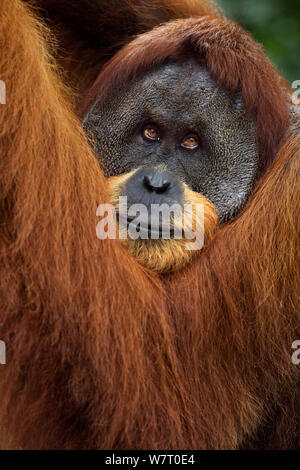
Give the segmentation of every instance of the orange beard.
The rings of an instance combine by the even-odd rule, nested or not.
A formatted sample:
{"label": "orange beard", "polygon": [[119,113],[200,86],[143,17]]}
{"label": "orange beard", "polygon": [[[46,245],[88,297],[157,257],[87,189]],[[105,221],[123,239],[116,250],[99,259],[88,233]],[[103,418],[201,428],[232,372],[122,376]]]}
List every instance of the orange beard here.
{"label": "orange beard", "polygon": [[[158,273],[168,273],[180,270],[188,264],[213,238],[217,228],[217,224],[218,220],[215,208],[209,200],[200,194],[189,189],[187,185],[182,184],[184,192],[184,204],[188,204],[190,208],[181,218],[171,218],[170,223],[171,229],[177,228],[182,231],[183,235],[180,239],[175,238],[165,239],[139,239],[135,240],[129,237],[122,239],[122,242],[137,261],[147,268]],[[118,211],[119,208],[119,198],[123,186],[136,170],[124,175],[108,178],[110,197],[110,201]],[[192,232],[196,234],[195,238],[201,237],[204,241],[199,248],[196,247],[190,248],[195,241],[187,238],[186,234]],[[202,204],[204,211],[203,219],[199,220],[199,215],[196,210],[196,206]]]}

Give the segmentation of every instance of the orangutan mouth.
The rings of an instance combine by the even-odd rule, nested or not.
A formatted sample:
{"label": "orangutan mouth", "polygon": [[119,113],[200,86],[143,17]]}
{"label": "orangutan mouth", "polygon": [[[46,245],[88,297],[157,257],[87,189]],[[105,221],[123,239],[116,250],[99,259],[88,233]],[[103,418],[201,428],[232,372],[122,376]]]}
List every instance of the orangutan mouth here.
{"label": "orangutan mouth", "polygon": [[137,221],[135,217],[124,218],[117,213],[117,220],[121,229],[126,229],[130,238],[131,233],[139,234],[139,239],[151,239],[155,240],[160,239],[164,239],[166,240],[174,238],[174,230],[170,224],[153,224],[146,220],[141,221]]}

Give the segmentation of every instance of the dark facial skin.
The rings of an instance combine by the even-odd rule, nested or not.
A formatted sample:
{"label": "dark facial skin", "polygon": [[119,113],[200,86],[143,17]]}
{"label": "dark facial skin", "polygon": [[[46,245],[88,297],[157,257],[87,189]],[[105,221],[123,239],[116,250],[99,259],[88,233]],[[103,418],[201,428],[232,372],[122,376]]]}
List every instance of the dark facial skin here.
{"label": "dark facial skin", "polygon": [[[219,87],[210,76],[205,66],[197,63],[193,58],[187,61],[165,64],[128,85],[110,101],[102,103],[100,97],[85,118],[83,124],[85,129],[94,140],[95,149],[107,176],[120,175],[141,167],[150,168],[161,166],[191,189],[204,195],[215,205],[221,223],[229,220],[241,211],[248,199],[258,175],[259,159],[254,119],[246,113],[241,95],[231,96],[227,91]],[[145,132],[149,124],[150,131]]]}

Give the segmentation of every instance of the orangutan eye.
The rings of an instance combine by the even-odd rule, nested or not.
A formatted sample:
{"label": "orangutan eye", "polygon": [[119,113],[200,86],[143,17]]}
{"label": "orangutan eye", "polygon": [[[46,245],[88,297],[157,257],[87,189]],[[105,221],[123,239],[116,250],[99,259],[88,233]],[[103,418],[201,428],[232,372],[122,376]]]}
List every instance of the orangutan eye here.
{"label": "orangutan eye", "polygon": [[158,129],[155,125],[151,124],[148,125],[143,128],[143,138],[148,141],[159,141],[160,139],[160,134]]}
{"label": "orangutan eye", "polygon": [[184,139],[181,144],[181,146],[187,149],[192,150],[193,150],[199,147],[199,139],[196,135],[192,134],[188,134]]}

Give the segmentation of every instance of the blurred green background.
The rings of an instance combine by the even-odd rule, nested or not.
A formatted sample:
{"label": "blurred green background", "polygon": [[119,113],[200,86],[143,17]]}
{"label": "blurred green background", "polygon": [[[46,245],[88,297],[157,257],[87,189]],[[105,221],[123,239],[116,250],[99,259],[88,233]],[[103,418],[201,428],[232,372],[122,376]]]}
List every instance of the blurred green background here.
{"label": "blurred green background", "polygon": [[295,80],[300,80],[300,0],[215,0],[216,3],[220,5],[228,17],[240,24],[253,35],[258,42],[262,43],[268,56],[283,76],[291,82]]}

